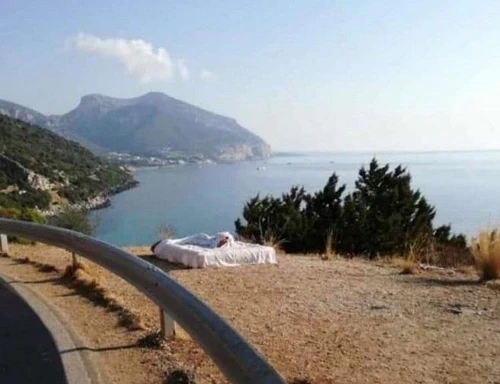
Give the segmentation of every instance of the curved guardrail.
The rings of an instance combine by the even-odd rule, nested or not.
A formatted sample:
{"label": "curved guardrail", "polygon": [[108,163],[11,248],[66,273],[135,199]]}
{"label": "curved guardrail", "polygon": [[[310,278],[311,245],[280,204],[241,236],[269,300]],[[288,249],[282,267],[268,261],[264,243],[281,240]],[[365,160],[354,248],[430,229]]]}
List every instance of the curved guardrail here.
{"label": "curved guardrail", "polygon": [[286,384],[285,380],[278,373],[260,354],[251,347],[247,341],[222,318],[200,300],[158,268],[143,260],[111,245],[80,233],[69,230],[43,225],[7,219],[0,219],[0,233],[27,238],[59,247],[78,254],[106,268],[136,287],[174,319],[204,350],[212,359],[230,382],[245,384]]}

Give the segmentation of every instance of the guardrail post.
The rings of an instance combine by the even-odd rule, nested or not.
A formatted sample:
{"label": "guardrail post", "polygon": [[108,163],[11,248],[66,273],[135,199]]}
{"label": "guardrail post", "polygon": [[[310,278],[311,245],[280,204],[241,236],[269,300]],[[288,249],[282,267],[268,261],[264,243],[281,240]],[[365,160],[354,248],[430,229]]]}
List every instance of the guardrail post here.
{"label": "guardrail post", "polygon": [[7,235],[3,234],[0,234],[0,252],[8,254],[7,253],[9,252],[8,241]]}
{"label": "guardrail post", "polygon": [[175,324],[174,320],[159,307],[160,317],[161,334],[163,338],[167,339],[168,338],[175,337]]}
{"label": "guardrail post", "polygon": [[[166,313],[165,313],[161,307],[157,307],[159,308],[159,312],[160,328],[161,336],[165,339],[172,338],[170,337],[175,337],[176,333],[175,327],[176,328],[174,320]],[[165,273],[170,276],[170,272],[166,271]]]}

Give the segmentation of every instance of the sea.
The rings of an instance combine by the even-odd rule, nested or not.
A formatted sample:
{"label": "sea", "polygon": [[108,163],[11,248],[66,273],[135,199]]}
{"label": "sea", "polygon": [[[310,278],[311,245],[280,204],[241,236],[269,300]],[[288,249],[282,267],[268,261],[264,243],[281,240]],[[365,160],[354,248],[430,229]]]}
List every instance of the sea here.
{"label": "sea", "polygon": [[451,224],[453,231],[473,236],[480,230],[500,226],[500,151],[465,152],[383,153],[290,153],[278,154],[266,160],[224,164],[189,165],[158,168],[142,168],[134,171],[135,178],[140,182],[140,186],[114,196],[110,207],[92,212],[92,218],[97,224],[97,238],[118,246],[137,245],[149,245],[158,240],[161,226],[168,226],[176,237],[182,237],[197,233],[213,234],[222,231],[234,232],[234,221],[241,216],[245,201],[257,195],[281,195],[295,185],[303,186],[310,192],[322,189],[331,174],[335,173],[339,176],[340,184],[346,184],[348,190],[352,190],[360,168],[369,163],[374,156],[381,164],[404,165],[412,176],[412,186],[420,191],[436,209],[435,225]]}

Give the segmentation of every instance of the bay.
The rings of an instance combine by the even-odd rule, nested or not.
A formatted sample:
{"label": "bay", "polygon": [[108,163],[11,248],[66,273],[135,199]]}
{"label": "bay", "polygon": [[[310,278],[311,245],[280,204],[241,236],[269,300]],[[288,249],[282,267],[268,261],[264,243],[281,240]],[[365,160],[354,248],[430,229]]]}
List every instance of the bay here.
{"label": "bay", "polygon": [[500,223],[500,207],[498,195],[500,188],[500,151],[483,151],[477,152],[381,153],[303,153],[278,155],[266,160],[228,164],[204,165],[189,165],[172,168],[148,168],[135,170],[135,177],[141,184],[137,187],[114,196],[110,207],[91,213],[98,224],[96,236],[100,239],[119,246],[132,245],[149,245],[158,239],[158,228],[164,223],[173,228],[175,236],[180,237],[199,232],[211,234],[221,231],[234,232],[234,222],[241,214],[245,201],[259,193],[278,195],[289,190],[292,185],[303,185],[309,192],[321,189],[333,172],[337,173],[341,183],[352,189],[360,167],[367,164],[375,155],[380,164],[405,165],[412,176],[412,185],[420,190],[431,204],[437,208],[436,224],[452,224],[452,230],[471,236],[483,228],[491,228]]}

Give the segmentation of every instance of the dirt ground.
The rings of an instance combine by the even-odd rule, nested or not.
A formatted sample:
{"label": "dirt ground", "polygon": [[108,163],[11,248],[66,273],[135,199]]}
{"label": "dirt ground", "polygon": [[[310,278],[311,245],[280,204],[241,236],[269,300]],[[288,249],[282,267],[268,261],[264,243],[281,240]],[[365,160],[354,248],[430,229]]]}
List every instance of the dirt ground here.
{"label": "dirt ground", "polygon": [[[291,382],[301,379],[308,383],[500,383],[500,283],[480,284],[475,274],[449,270],[421,271],[415,275],[399,275],[399,269],[390,264],[340,259],[324,261],[317,256],[279,256],[279,266],[254,266],[205,270],[171,270],[173,277],[205,301],[237,329]],[[55,266],[62,270],[70,262],[67,252],[43,245],[31,246],[13,245],[10,258],[0,258],[0,270],[28,284],[60,310],[92,351],[104,373],[115,383],[162,383],[172,370],[181,369],[195,373],[197,383],[224,383],[224,379],[205,354],[190,340],[176,340],[167,342],[161,351],[137,346],[137,340],[158,327],[158,309],[140,293],[125,282],[92,263],[86,262],[87,273],[94,278],[124,306],[139,316],[145,327],[144,331],[130,331],[118,326],[116,314],[75,293],[70,286],[63,284],[57,272],[41,272],[31,264],[23,264],[16,260],[27,256],[30,260]],[[129,248],[130,252],[137,254],[165,269],[173,269],[170,264],[152,259],[147,248]]]}

